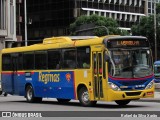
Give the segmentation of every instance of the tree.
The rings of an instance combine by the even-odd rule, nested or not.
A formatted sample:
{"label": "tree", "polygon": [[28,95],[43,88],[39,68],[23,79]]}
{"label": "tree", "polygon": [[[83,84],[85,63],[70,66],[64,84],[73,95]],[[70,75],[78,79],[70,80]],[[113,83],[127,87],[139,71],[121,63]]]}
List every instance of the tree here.
{"label": "tree", "polygon": [[133,25],[131,28],[132,35],[140,35],[145,36],[150,40],[154,40],[154,17],[155,16],[151,15],[148,17],[141,17],[140,21],[138,25]]}
{"label": "tree", "polygon": [[[155,40],[155,35],[154,31],[155,33],[154,24],[154,15],[149,15],[151,16],[141,17],[140,21],[138,25],[133,25],[131,28],[132,35],[139,35],[144,36],[148,38],[151,44],[153,50],[154,50]],[[156,33],[157,37],[156,35],[157,42],[157,46],[160,47],[159,45],[160,43],[160,21],[159,23],[160,19],[160,4],[157,4],[156,9],[156,14],[157,12],[156,19],[156,31],[157,35]]]}
{"label": "tree", "polygon": [[[129,33],[127,31],[123,30],[122,31],[119,29],[117,28],[119,27],[117,22],[114,19],[106,17],[96,15],[95,13],[94,15],[88,16],[85,15],[78,17],[74,23],[70,24],[70,29],[71,35],[76,35],[76,31],[81,30],[85,28],[93,27],[97,27],[93,30],[93,34],[97,36],[103,36],[107,34],[108,34],[106,29],[103,28],[107,28],[109,32],[110,35],[118,34],[123,35],[128,35]],[[104,27],[99,27],[102,26]]]}

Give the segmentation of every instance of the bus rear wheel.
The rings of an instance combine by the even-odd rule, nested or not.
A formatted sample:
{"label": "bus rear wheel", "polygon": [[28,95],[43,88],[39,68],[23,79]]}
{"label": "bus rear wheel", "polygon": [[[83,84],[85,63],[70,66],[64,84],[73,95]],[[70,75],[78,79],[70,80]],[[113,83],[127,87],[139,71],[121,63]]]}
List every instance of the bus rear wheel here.
{"label": "bus rear wheel", "polygon": [[127,105],[131,100],[117,100],[115,101],[118,105],[123,106]]}
{"label": "bus rear wheel", "polygon": [[79,90],[78,94],[78,98],[80,102],[81,105],[86,107],[93,106],[98,102],[96,101],[90,101],[89,98],[89,94],[87,88],[83,87]]}
{"label": "bus rear wheel", "polygon": [[35,97],[34,95],[34,91],[32,86],[30,85],[26,87],[26,98],[27,102],[31,103],[36,102],[41,102],[42,100],[42,98],[40,97]]}
{"label": "bus rear wheel", "polygon": [[6,97],[8,94],[5,92],[3,95]]}

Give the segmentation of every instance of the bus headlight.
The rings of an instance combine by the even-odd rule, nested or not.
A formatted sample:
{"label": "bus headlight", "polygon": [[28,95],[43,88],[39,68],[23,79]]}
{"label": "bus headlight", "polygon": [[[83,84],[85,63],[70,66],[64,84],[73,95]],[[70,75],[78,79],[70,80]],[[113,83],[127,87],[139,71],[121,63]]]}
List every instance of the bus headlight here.
{"label": "bus headlight", "polygon": [[108,82],[109,85],[112,90],[116,91],[120,91],[121,90],[118,86],[111,82]]}
{"label": "bus headlight", "polygon": [[145,89],[151,89],[152,88],[154,84],[154,80],[152,80],[146,87]]}

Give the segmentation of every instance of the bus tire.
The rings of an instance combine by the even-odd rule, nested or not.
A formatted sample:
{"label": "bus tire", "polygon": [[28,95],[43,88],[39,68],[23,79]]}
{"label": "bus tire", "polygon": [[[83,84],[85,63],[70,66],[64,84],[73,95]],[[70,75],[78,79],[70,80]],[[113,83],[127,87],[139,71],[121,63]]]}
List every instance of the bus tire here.
{"label": "bus tire", "polygon": [[115,101],[118,105],[123,106],[127,105],[131,100],[117,100]]}
{"label": "bus tire", "polygon": [[81,105],[85,107],[88,107],[96,105],[96,102],[98,101],[90,101],[89,99],[89,95],[88,91],[86,87],[82,87],[79,91],[78,94],[78,98],[80,102]]}
{"label": "bus tire", "polygon": [[8,93],[7,95],[6,91],[3,95],[6,97],[7,97]]}
{"label": "bus tire", "polygon": [[0,91],[0,96],[2,93],[2,91]]}
{"label": "bus tire", "polygon": [[42,98],[40,97],[35,97],[34,95],[34,91],[32,86],[30,85],[26,87],[26,98],[27,102],[32,103],[37,102],[41,102],[42,100]]}
{"label": "bus tire", "polygon": [[60,103],[66,103],[70,101],[72,99],[65,99],[57,98],[57,101]]}

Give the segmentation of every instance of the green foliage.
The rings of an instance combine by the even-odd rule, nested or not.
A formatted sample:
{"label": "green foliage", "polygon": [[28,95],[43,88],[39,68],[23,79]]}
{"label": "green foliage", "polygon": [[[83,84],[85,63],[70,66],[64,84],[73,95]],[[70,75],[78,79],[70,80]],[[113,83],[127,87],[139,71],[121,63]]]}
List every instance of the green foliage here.
{"label": "green foliage", "polygon": [[[155,43],[155,35],[154,20],[154,15],[150,15],[150,16],[143,17],[140,19],[140,23],[136,25],[132,26],[131,31],[133,36],[134,35],[139,35],[146,36],[149,40],[152,47],[154,53]],[[160,31],[160,4],[159,2],[156,6],[156,34],[157,46],[159,49],[160,45],[160,33],[159,35]],[[159,59],[160,57],[158,53]]]}
{"label": "green foliage", "polygon": [[78,26],[82,25],[86,23],[87,23],[89,18],[87,16],[83,15],[84,16],[79,17],[79,19],[77,19],[75,24]]}
{"label": "green foliage", "polygon": [[151,15],[147,17],[143,17],[140,19],[140,23],[137,25],[133,25],[131,29],[132,35],[138,35],[145,36],[149,39],[152,44],[153,44],[154,36],[154,17],[155,16]]}
{"label": "green foliage", "polygon": [[126,30],[121,30],[121,33],[120,33],[122,36],[129,35],[131,34]]}
{"label": "green foliage", "polygon": [[75,35],[75,32],[77,28],[85,24],[93,24],[96,26],[94,27],[100,26],[104,26],[104,27],[98,28],[95,29],[94,31],[94,35],[99,36],[105,36],[107,34],[107,30],[103,28],[106,27],[107,29],[108,27],[109,33],[110,34],[114,35],[113,34],[119,35],[118,34],[122,35],[126,35],[130,34],[128,32],[123,30],[124,31],[119,30],[118,27],[119,27],[117,21],[115,21],[115,20],[111,18],[107,18],[102,16],[99,16],[95,14],[94,15],[88,16],[83,15],[83,16],[78,17],[74,23],[70,24],[70,29],[71,35]]}

